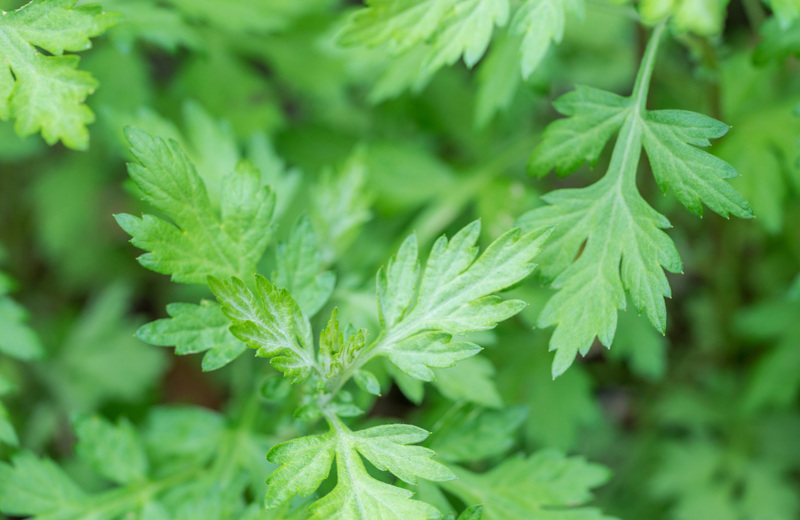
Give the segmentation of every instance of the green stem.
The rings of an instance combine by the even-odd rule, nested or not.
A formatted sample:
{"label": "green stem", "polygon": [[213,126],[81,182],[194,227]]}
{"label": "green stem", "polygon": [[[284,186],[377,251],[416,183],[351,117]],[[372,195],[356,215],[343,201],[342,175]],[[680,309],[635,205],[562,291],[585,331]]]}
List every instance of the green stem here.
{"label": "green stem", "polygon": [[641,61],[641,64],[635,80],[632,96],[634,100],[637,113],[646,110],[646,103],[658,48],[666,24],[666,20],[660,23],[655,27],[648,43]]}
{"label": "green stem", "polygon": [[654,30],[645,50],[635,81],[631,97],[633,104],[623,124],[613,151],[607,175],[601,182],[613,183],[621,194],[627,186],[634,185],[641,151],[642,131],[642,121],[646,109],[648,94],[658,48],[665,26],[665,22],[661,22]]}

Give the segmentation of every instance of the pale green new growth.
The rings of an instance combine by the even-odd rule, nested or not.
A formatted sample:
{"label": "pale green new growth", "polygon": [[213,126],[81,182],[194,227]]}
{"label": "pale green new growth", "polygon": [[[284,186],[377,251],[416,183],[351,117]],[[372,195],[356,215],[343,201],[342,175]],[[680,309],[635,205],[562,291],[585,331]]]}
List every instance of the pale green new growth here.
{"label": "pale green new growth", "polygon": [[176,142],[154,138],[139,130],[129,128],[128,137],[135,157],[140,164],[129,164],[129,174],[143,193],[144,200],[167,216],[171,222],[152,215],[145,215],[141,218],[125,214],[115,216],[119,225],[133,237],[131,243],[150,252],[139,257],[139,262],[144,266],[157,272],[171,275],[175,282],[205,284],[208,276],[250,278],[271,238],[272,232],[271,220],[275,205],[273,192],[267,187],[262,187],[260,175],[248,162],[241,162],[224,178],[219,209],[212,207],[205,185],[193,166]]}
{"label": "pale green new growth", "polygon": [[[319,357],[325,375],[328,379],[340,373],[343,369],[352,365],[366,345],[367,330],[362,329],[353,334],[348,338],[342,333],[338,319],[338,309],[334,309],[327,326],[320,335],[319,352]],[[365,379],[362,383],[370,393],[378,394],[380,390],[375,388],[377,382],[369,372],[362,371],[360,377]]]}
{"label": "pale green new growth", "polygon": [[529,168],[533,174],[544,175],[554,168],[559,175],[569,174],[585,161],[594,164],[611,136],[619,131],[607,173],[600,181],[586,188],[555,190],[542,198],[548,204],[523,215],[518,223],[526,229],[537,230],[556,227],[541,257],[542,272],[557,291],[539,316],[539,327],[557,326],[549,346],[556,354],[552,369],[555,378],[572,364],[577,351],[585,355],[596,337],[606,346],[611,346],[616,327],[618,310],[626,307],[625,291],[629,293],[637,310],[646,313],[653,326],[663,333],[666,326],[665,298],[671,294],[664,270],[677,273],[683,269],[675,245],[662,230],[670,226],[669,221],[649,206],[639,193],[636,178],[642,146],[647,153],[655,178],[663,191],[671,190],[683,205],[696,214],[701,214],[703,203],[722,216],[752,217],[748,202],[723,180],[737,175],[732,166],[697,148],[710,145],[709,139],[723,136],[728,126],[705,116],[678,110],[649,111],[645,109],[648,87],[663,23],[655,32],[648,46],[632,95],[627,98],[583,86],[561,98],[555,104],[559,111],[571,117],[554,122],[549,126],[540,145],[530,157]]}
{"label": "pale green new growth", "polygon": [[183,355],[206,352],[201,363],[204,371],[215,370],[224,366],[239,356],[246,349],[245,345],[229,331],[231,323],[217,303],[204,300],[198,305],[187,303],[174,303],[167,305],[167,312],[170,318],[160,319],[142,326],[137,332],[137,336],[144,341],[154,345],[175,347],[175,354]]}
{"label": "pale green new growth", "polygon": [[439,485],[469,504],[479,503],[483,505],[483,520],[529,520],[533,518],[540,520],[613,520],[594,508],[578,507],[592,499],[591,489],[608,481],[609,473],[603,467],[587,463],[579,458],[567,458],[555,451],[541,451],[527,458],[519,457],[508,459],[488,472],[477,474],[454,465],[453,470],[457,479]]}
{"label": "pale green new growth", "polygon": [[315,359],[311,327],[308,319],[285,289],[279,289],[263,276],[255,275],[255,290],[251,291],[239,278],[232,278],[228,281],[221,281],[214,278],[209,278],[209,285],[222,305],[222,310],[232,322],[230,331],[250,348],[257,349],[257,357],[271,357],[271,364],[286,375],[293,382],[300,382],[307,378],[312,369],[319,370]]}
{"label": "pale green new growth", "polygon": [[363,464],[362,457],[381,470],[390,472],[405,482],[413,485],[420,478],[442,482],[454,478],[446,467],[432,459],[434,452],[424,447],[409,445],[423,441],[429,433],[414,426],[398,424],[380,426],[353,432],[337,419],[332,419],[330,431],[324,434],[299,438],[274,446],[267,456],[269,461],[280,466],[268,477],[267,507],[277,507],[296,495],[307,496],[314,492],[328,476],[335,458],[337,467],[337,484],[333,491],[313,504],[310,509],[314,520],[373,520],[378,518],[389,520],[426,520],[438,516],[436,509],[426,503],[412,500],[410,491],[381,482],[370,476]]}
{"label": "pale green new growth", "polygon": [[65,51],[74,52],[84,51],[91,47],[90,38],[98,36],[117,23],[119,18],[116,14],[103,12],[99,5],[86,5],[74,8],[76,0],[35,0],[15,11],[2,14],[0,22],[0,119],[16,119],[15,128],[18,135],[26,136],[40,131],[47,144],[54,144],[60,140],[69,148],[84,149],[88,146],[89,135],[86,126],[94,120],[94,115],[84,103],[86,97],[94,92],[99,83],[88,73],[77,69],[79,59],[72,55],[63,55]]}

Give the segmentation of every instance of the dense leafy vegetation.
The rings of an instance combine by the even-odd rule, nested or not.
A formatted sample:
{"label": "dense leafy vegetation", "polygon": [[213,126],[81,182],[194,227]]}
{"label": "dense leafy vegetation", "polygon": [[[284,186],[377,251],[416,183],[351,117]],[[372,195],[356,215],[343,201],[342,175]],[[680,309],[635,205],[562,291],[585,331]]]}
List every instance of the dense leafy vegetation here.
{"label": "dense leafy vegetation", "polygon": [[794,519],[800,515],[800,203],[800,5],[794,0],[680,1],[486,0],[229,0],[110,0],[76,5],[75,0],[0,1],[0,137],[0,518],[51,520],[319,520]]}

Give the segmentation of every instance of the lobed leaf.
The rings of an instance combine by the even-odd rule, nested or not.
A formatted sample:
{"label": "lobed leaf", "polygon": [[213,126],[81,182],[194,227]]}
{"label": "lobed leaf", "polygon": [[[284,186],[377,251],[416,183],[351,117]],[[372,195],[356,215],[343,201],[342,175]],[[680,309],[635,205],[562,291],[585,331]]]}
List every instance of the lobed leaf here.
{"label": "lobed leaf", "polygon": [[119,225],[132,236],[132,244],[150,252],[138,257],[143,266],[163,274],[170,274],[175,282],[205,284],[208,276],[224,277],[235,276],[243,277],[252,275],[270,240],[272,232],[271,221],[275,205],[274,196],[269,188],[261,186],[260,175],[249,163],[241,162],[224,178],[220,203],[219,214],[213,208],[204,183],[187,157],[175,141],[167,141],[152,137],[142,131],[130,128],[127,135],[138,164],[129,164],[129,173],[142,192],[144,200],[167,216],[172,222],[148,214],[140,218],[125,214],[115,216]]}
{"label": "lobed leaf", "polygon": [[724,136],[728,127],[719,121],[691,112],[675,110],[647,111],[645,105],[657,46],[664,24],[656,29],[649,43],[631,96],[626,98],[603,91],[581,87],[557,100],[555,107],[569,118],[553,122],[545,132],[543,140],[530,157],[529,168],[532,174],[542,175],[554,168],[559,175],[569,174],[584,161],[594,164],[608,140],[619,130],[608,170],[602,179],[589,187],[553,191],[543,198],[548,205],[527,212],[517,222],[526,229],[533,231],[556,228],[541,257],[545,277],[557,291],[542,311],[536,324],[541,327],[556,326],[549,348],[557,351],[552,370],[554,378],[563,373],[572,363],[577,353],[587,354],[596,336],[607,348],[611,345],[617,325],[617,310],[626,308],[626,291],[639,312],[645,312],[655,328],[663,334],[667,325],[664,299],[672,294],[664,271],[681,272],[681,262],[675,246],[663,230],[670,227],[669,221],[649,206],[639,193],[636,180],[642,147],[646,150],[655,178],[662,190],[671,189],[682,204],[699,215],[702,202],[723,216],[753,217],[750,205],[724,180],[736,176],[732,166],[696,147],[709,146],[709,139]]}
{"label": "lobed leaf", "polygon": [[586,188],[554,191],[543,198],[550,204],[523,215],[518,223],[527,229],[538,230],[556,226],[547,248],[542,254],[543,274],[553,280],[553,287],[558,290],[542,310],[537,323],[540,327],[557,326],[550,343],[550,349],[557,352],[553,367],[553,377],[562,374],[572,363],[577,352],[586,354],[597,336],[605,346],[610,346],[615,334],[618,310],[626,307],[625,291],[630,294],[637,310],[645,312],[653,325],[663,333],[666,326],[666,310],[663,298],[672,294],[663,270],[681,272],[681,262],[675,246],[662,229],[669,227],[669,222],[646,204],[637,191],[630,190],[620,193],[612,183],[602,181]]}
{"label": "lobed leaf", "polygon": [[257,355],[261,357],[271,357],[271,364],[286,375],[294,383],[304,380],[313,368],[319,370],[314,355],[311,327],[307,317],[285,289],[279,289],[261,275],[255,275],[255,290],[251,291],[240,279],[234,277],[227,281],[220,281],[213,277],[209,279],[209,285],[221,303],[223,312],[232,322],[231,333],[251,348],[257,349]]}
{"label": "lobed leaf", "polygon": [[[15,130],[21,137],[41,131],[46,142],[51,145],[60,140],[68,147],[76,149],[87,149],[89,137],[86,125],[94,121],[94,115],[84,103],[86,97],[94,92],[99,83],[88,73],[77,69],[79,58],[73,55],[63,56],[64,51],[77,52],[91,48],[90,38],[100,35],[119,21],[118,15],[104,12],[99,5],[85,5],[75,8],[75,0],[35,0],[15,11],[5,13],[0,20],[0,87],[0,117],[16,119]],[[50,55],[44,54],[38,49],[46,50]]]}
{"label": "lobed leaf", "polygon": [[528,168],[532,175],[544,176],[554,169],[559,176],[569,175],[585,161],[594,166],[609,139],[619,130],[628,114],[631,104],[630,99],[606,91],[578,85],[575,90],[562,96],[554,102],[555,109],[569,118],[553,121],[545,130],[542,141],[529,157]]}
{"label": "lobed leaf", "polygon": [[698,215],[702,215],[702,202],[726,219],[730,214],[742,218],[750,218],[754,215],[747,201],[725,180],[738,176],[732,166],[718,158],[694,147],[710,146],[709,139],[722,137],[729,128],[722,123],[706,116],[692,112],[675,110],[661,110],[648,112],[644,126],[643,141],[656,181],[664,193],[669,188],[686,208]]}
{"label": "lobed leaf", "polygon": [[610,474],[601,466],[590,464],[579,458],[568,458],[555,451],[540,451],[526,458],[520,457],[508,459],[487,473],[479,474],[457,467],[453,468],[457,479],[439,485],[454,494],[466,503],[479,503],[483,505],[483,520],[528,520],[532,518],[543,520],[558,520],[567,518],[577,520],[612,520],[596,509],[582,506],[591,499],[591,489],[606,482]]}
{"label": "lobed leaf", "polygon": [[375,480],[367,471],[361,459],[362,455],[380,470],[389,471],[405,482],[416,483],[418,478],[441,481],[453,478],[452,474],[444,465],[432,460],[433,452],[426,448],[408,445],[424,440],[429,433],[414,426],[397,424],[380,426],[353,432],[335,418],[329,433],[299,438],[275,446],[267,456],[269,461],[280,466],[268,478],[267,506],[271,508],[280,506],[295,495],[307,496],[314,492],[328,475],[334,458],[337,466],[337,483],[334,489],[310,507],[314,519],[369,520],[377,518],[390,519],[424,520],[438,516],[436,510],[428,504],[410,499],[411,491]]}
{"label": "lobed leaf", "polygon": [[518,300],[502,300],[493,294],[518,282],[529,274],[535,266],[532,262],[549,232],[523,233],[515,228],[494,241],[479,258],[476,244],[480,231],[480,224],[477,220],[460,231],[448,241],[444,236],[435,242],[421,278],[418,273],[416,241],[413,236],[406,240],[387,268],[378,272],[378,303],[384,327],[383,338],[375,350],[375,355],[384,355],[410,376],[424,380],[434,379],[431,367],[446,367],[479,351],[479,347],[471,343],[451,341],[452,335],[493,328],[498,323],[518,313],[526,304]]}
{"label": "lobed leaf", "polygon": [[154,321],[143,326],[136,332],[137,337],[151,344],[161,346],[175,346],[175,355],[184,355],[205,352],[202,363],[203,371],[209,371],[221,368],[237,358],[246,349],[245,345],[230,332],[231,322],[223,312],[220,305],[203,299],[199,305],[184,303],[167,304],[167,313],[171,317]]}

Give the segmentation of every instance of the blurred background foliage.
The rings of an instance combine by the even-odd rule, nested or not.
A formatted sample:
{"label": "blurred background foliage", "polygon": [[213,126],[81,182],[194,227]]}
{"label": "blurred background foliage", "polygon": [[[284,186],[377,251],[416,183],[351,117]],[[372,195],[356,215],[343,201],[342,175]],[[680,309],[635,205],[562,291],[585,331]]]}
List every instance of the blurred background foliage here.
{"label": "blurred background foliage", "polygon": [[[0,456],[5,461],[20,447],[55,458],[85,488],[99,492],[126,478],[93,474],[74,441],[100,427],[134,431],[155,475],[172,464],[205,469],[201,479],[176,483],[169,518],[196,518],[183,496],[204,497],[202,518],[289,518],[287,511],[258,512],[268,465],[263,456],[272,444],[297,434],[285,388],[266,363],[244,356],[218,372],[202,374],[200,356],[179,357],[135,339],[137,326],[165,316],[166,303],[205,296],[140,267],[112,214],[142,212],[134,187],[126,181],[123,127],[130,124],[181,143],[210,187],[241,158],[249,158],[276,189],[280,213],[278,235],[284,239],[301,212],[309,214],[322,243],[324,266],[337,272],[335,298],[346,321],[374,324],[374,274],[412,230],[425,250],[437,236],[481,217],[485,244],[507,229],[547,191],[595,179],[607,161],[567,179],[531,180],[523,167],[547,122],[556,116],[549,102],[578,83],[627,94],[645,41],[636,10],[648,21],[673,12],[672,36],[663,46],[653,81],[651,107],[696,110],[731,124],[733,130],[710,149],[740,171],[733,184],[752,203],[757,219],[726,221],[711,213],[700,220],[682,211],[645,176],[640,189],[670,221],[686,272],[673,276],[667,336],[662,337],[632,310],[624,311],[610,352],[597,345],[557,381],[550,378],[549,330],[531,330],[550,291],[532,279],[512,291],[532,305],[520,316],[481,338],[485,353],[439,373],[431,388],[408,378],[372,404],[371,417],[402,417],[434,432],[429,444],[442,458],[480,471],[494,467],[507,455],[550,447],[608,465],[614,476],[598,493],[603,512],[626,519],[795,519],[800,517],[800,278],[800,179],[798,139],[800,135],[800,21],[791,22],[786,6],[766,7],[754,1],[588,2],[583,17],[569,17],[562,43],[550,49],[528,80],[508,72],[508,35],[498,34],[485,58],[472,69],[458,63],[420,80],[379,50],[339,45],[336,35],[357,3],[332,0],[231,0],[105,0],[103,7],[125,17],[81,55],[81,63],[102,85],[87,101],[96,115],[87,152],[46,146],[39,136],[18,138],[10,122],[0,122]],[[131,507],[149,520],[168,513],[129,497]],[[421,496],[439,505],[454,498],[423,486]],[[22,2],[2,0],[3,10],[17,9]],[[223,475],[230,486],[213,488]]]}

